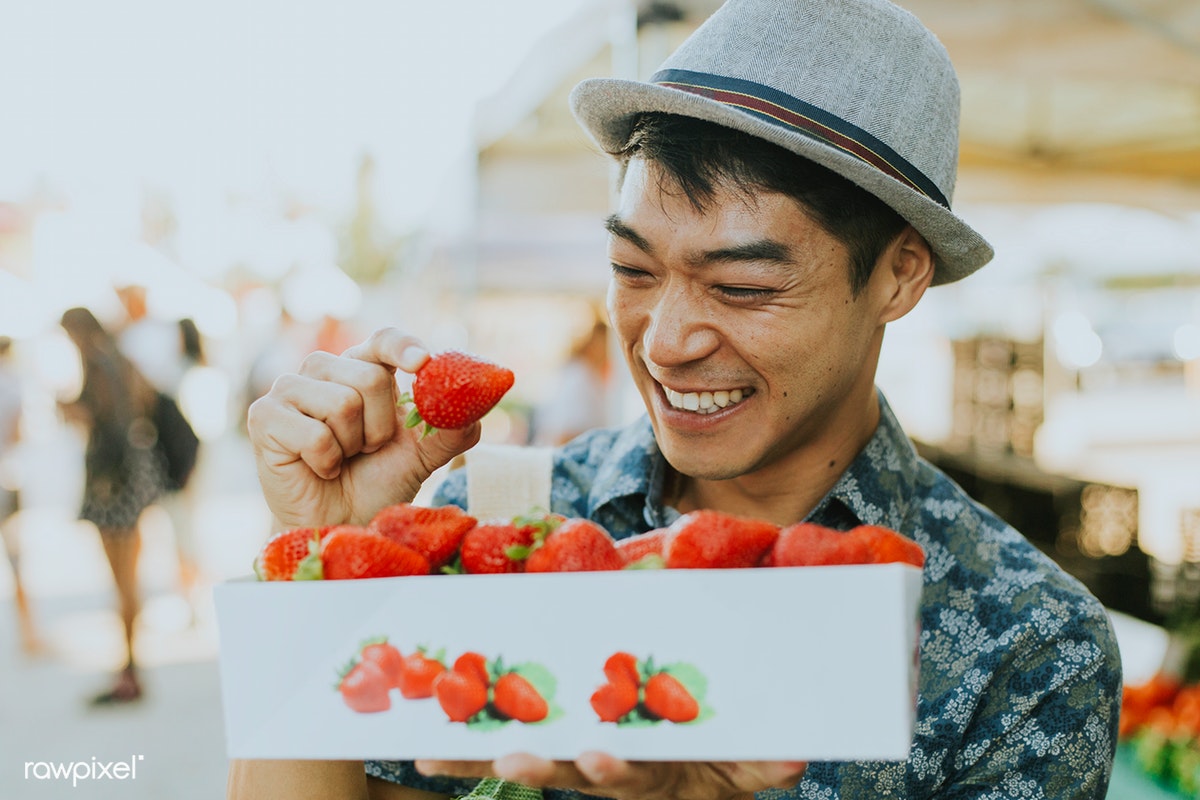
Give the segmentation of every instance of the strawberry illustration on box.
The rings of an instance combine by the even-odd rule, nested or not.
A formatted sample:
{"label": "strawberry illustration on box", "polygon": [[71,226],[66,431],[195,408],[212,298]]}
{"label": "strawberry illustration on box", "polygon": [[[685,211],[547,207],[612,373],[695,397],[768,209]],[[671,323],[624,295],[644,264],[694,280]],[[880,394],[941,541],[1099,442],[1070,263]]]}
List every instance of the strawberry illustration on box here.
{"label": "strawberry illustration on box", "polygon": [[506,665],[501,656],[489,662],[484,655],[471,651],[461,654],[448,669],[444,649],[432,653],[422,645],[406,656],[384,636],[364,640],[357,653],[338,671],[338,680],[334,686],[347,707],[358,713],[376,713],[392,709],[390,692],[395,689],[404,700],[423,700],[435,697],[450,722],[463,723],[474,730],[491,730],[510,722],[529,724],[549,722],[562,716],[562,710],[554,703],[557,681],[543,665],[533,662]]}
{"label": "strawberry illustration on box", "polygon": [[620,651],[606,659],[603,671],[608,680],[591,695],[590,703],[601,722],[627,726],[652,725],[664,721],[677,724],[698,723],[711,718],[715,712],[704,703],[708,680],[693,665],[682,662],[660,665],[655,664],[653,657],[640,661],[631,653]]}
{"label": "strawberry illustration on box", "polygon": [[562,710],[554,703],[557,683],[550,671],[540,664],[533,662],[506,665],[501,656],[490,662],[480,653],[469,651],[458,657],[450,671],[440,676],[433,686],[438,701],[450,722],[463,723],[473,730],[493,730],[509,722],[529,724],[552,722],[562,716]]}

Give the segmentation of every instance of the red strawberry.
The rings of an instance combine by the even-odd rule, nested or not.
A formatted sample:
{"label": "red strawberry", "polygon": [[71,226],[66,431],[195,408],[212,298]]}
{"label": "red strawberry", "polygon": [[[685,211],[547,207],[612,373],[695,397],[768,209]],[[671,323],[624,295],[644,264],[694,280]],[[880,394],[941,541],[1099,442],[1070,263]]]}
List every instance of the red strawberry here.
{"label": "red strawberry", "polygon": [[401,675],[403,668],[403,656],[397,648],[387,642],[387,638],[381,637],[377,639],[370,639],[363,643],[360,652],[360,659],[364,662],[373,662],[381,668],[387,678],[392,688],[399,688]]}
{"label": "red strawberry", "polygon": [[644,704],[649,711],[660,718],[677,723],[689,722],[699,716],[699,704],[684,685],[673,676],[663,671],[650,677],[645,684],[644,693]]}
{"label": "red strawberry", "polygon": [[549,711],[548,703],[531,683],[519,674],[511,672],[499,677],[493,686],[493,703],[497,711],[509,718],[526,724],[544,720]]}
{"label": "red strawberry", "polygon": [[865,543],[870,556],[870,563],[891,563],[895,562],[906,563],[922,568],[925,561],[924,551],[916,542],[892,530],[880,526],[862,525],[850,530],[849,535]]}
{"label": "red strawberry", "polygon": [[636,688],[640,683],[640,679],[637,660],[635,656],[626,652],[616,652],[606,660],[603,671],[611,683],[626,682],[631,684]]}
{"label": "red strawberry", "polygon": [[264,544],[254,562],[254,570],[259,579],[268,581],[293,580],[300,565],[311,553],[315,552],[322,538],[331,530],[328,526],[324,528],[298,528],[276,534]]}
{"label": "red strawberry", "polygon": [[381,667],[376,663],[369,661],[362,661],[349,668],[342,677],[337,687],[347,705],[356,712],[369,713],[384,711],[390,708],[391,702],[388,693],[390,687],[388,679]]}
{"label": "red strawberry", "polygon": [[452,671],[439,674],[434,681],[433,688],[439,703],[451,722],[465,722],[482,710],[488,702],[488,690],[486,684],[479,681],[475,675],[467,672]]}
{"label": "red strawberry", "polygon": [[424,422],[428,429],[436,428],[455,429],[467,427],[484,416],[514,384],[514,375],[511,370],[475,356],[458,351],[447,351],[433,355],[418,371],[412,385],[411,398],[415,406],[406,423],[409,428]]}
{"label": "red strawberry", "polygon": [[671,568],[737,568],[758,566],[763,557],[772,547],[779,533],[779,527],[769,522],[736,516],[712,510],[701,510],[684,514],[667,529],[665,549],[666,567]]}
{"label": "red strawberry", "polygon": [[666,540],[668,528],[660,528],[618,540],[616,546],[618,552],[627,566],[635,564],[642,566],[661,566],[663,559],[663,551]]}
{"label": "red strawberry", "polygon": [[477,652],[465,652],[457,658],[452,667],[453,671],[474,677],[486,687],[490,684],[490,678],[486,658]]}
{"label": "red strawberry", "polygon": [[621,680],[603,684],[593,694],[590,699],[590,704],[602,722],[615,722],[633,710],[638,702],[638,688],[636,683]]}
{"label": "red strawberry", "polygon": [[784,528],[780,533],[766,561],[767,566],[816,566],[838,564],[862,564],[871,563],[871,555],[866,541],[859,537],[812,523],[799,523]]}
{"label": "red strawberry", "polygon": [[370,533],[358,526],[342,525],[332,529],[322,543],[320,557],[322,568],[320,577],[330,580],[372,578],[430,574],[429,564],[425,557],[414,551],[387,538]]}
{"label": "red strawberry", "polygon": [[476,525],[477,520],[457,507],[451,505],[435,508],[429,508],[403,503],[381,509],[367,525],[369,531],[393,540],[423,555],[428,561],[432,571],[437,571],[453,559],[465,534]]}
{"label": "red strawberry", "polygon": [[422,649],[415,653],[411,654],[403,659],[403,667],[398,688],[405,699],[419,699],[432,697],[434,693],[433,685],[438,676],[444,673],[446,669],[440,659],[427,657]]}
{"label": "red strawberry", "polygon": [[460,558],[463,571],[470,573],[514,573],[524,571],[524,558],[533,542],[536,529],[532,526],[519,526],[511,523],[496,522],[477,525],[464,536],[460,550]]}
{"label": "red strawberry", "polygon": [[576,518],[565,521],[555,529],[536,546],[526,560],[525,572],[605,571],[622,569],[625,565],[610,535],[600,526],[587,520]]}

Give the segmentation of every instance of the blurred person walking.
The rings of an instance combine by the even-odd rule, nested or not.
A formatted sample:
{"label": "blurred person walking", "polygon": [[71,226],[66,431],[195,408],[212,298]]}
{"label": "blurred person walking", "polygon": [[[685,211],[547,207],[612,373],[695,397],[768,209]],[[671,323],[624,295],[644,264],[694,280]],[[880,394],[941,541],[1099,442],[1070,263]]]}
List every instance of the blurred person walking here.
{"label": "blurred person walking", "polygon": [[115,340],[88,309],[74,307],[63,314],[61,324],[80,352],[84,380],[78,398],[62,407],[68,420],[82,425],[87,432],[84,495],[79,517],[96,525],[113,575],[124,634],[126,661],[112,687],[93,698],[93,704],[123,703],[137,700],[143,695],[134,657],[135,624],[141,605],[137,572],[141,541],[138,525],[141,512],[158,498],[164,487],[163,471],[154,449],[155,434],[151,418],[156,400],[155,388],[119,350]]}
{"label": "blurred person walking", "polygon": [[185,377],[192,368],[206,365],[202,338],[193,320],[186,318],[175,321],[156,319],[148,314],[145,286],[130,285],[117,288],[117,294],[126,312],[127,321],[115,335],[119,349],[149,381],[159,394],[153,414],[160,454],[165,462],[164,492],[159,501],[171,520],[179,572],[179,591],[194,612],[194,593],[200,577],[194,531],[194,512],[197,498],[192,475],[199,456],[199,440],[180,409],[180,391]]}
{"label": "blurred person walking", "polygon": [[33,619],[20,569],[20,551],[19,528],[15,516],[19,506],[19,495],[14,461],[20,434],[22,407],[22,382],[12,355],[12,338],[0,335],[0,535],[14,581],[14,598],[22,650],[28,654],[38,653],[42,648]]}

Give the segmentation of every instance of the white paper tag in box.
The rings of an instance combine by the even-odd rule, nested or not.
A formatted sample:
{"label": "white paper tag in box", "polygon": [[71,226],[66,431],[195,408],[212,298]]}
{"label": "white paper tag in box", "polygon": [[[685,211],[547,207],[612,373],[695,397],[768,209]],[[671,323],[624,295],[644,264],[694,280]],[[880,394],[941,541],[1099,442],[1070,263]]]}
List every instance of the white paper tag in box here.
{"label": "white paper tag in box", "polygon": [[[298,583],[231,581],[216,588],[228,756],[236,758],[347,759],[489,759],[520,750],[564,760],[588,750],[602,750],[630,760],[896,760],[907,758],[913,727],[920,569],[897,565],[419,577]],[[444,653],[447,664],[468,650],[513,665],[532,665],[549,680],[551,714],[542,722],[451,723],[435,698],[408,700],[393,689],[389,710],[362,714],[348,707],[335,687],[338,669],[355,655],[363,639],[384,636],[406,656],[420,646]],[[591,695],[606,681],[602,666],[617,651],[685,673],[700,684],[700,715],[693,721],[602,722],[590,704]]]}

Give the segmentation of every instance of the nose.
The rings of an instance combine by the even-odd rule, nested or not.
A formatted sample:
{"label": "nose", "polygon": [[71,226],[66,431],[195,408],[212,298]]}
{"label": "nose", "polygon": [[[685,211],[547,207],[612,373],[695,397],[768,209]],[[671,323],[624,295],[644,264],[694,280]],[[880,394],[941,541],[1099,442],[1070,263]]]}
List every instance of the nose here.
{"label": "nose", "polygon": [[661,292],[650,312],[649,319],[643,334],[643,347],[646,357],[653,363],[661,367],[678,367],[700,360],[712,354],[719,347],[719,335],[709,319],[701,298],[696,297],[685,285],[668,285]]}

